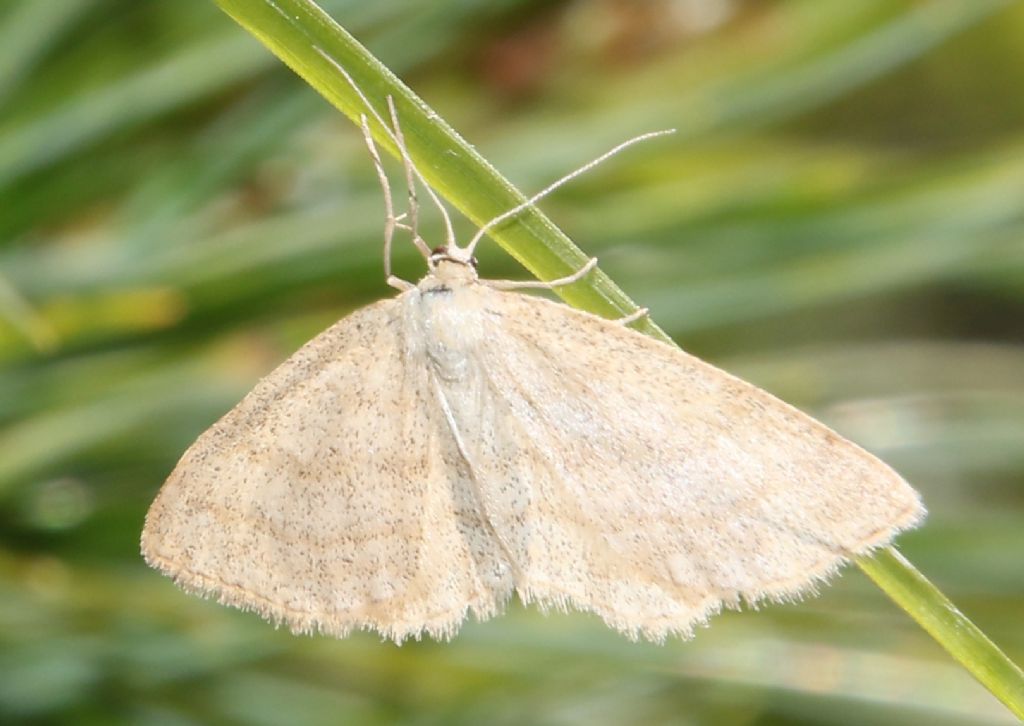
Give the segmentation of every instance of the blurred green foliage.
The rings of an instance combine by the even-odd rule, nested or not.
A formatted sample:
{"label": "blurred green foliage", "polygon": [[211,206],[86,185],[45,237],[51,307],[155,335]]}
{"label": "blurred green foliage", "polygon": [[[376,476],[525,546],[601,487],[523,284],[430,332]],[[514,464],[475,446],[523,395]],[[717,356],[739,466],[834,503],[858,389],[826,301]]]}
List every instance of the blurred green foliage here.
{"label": "blurred green foliage", "polygon": [[[855,569],[806,603],[720,616],[691,643],[632,645],[586,616],[538,613],[514,606],[504,618],[467,626],[455,641],[393,647],[362,635],[342,641],[291,637],[249,616],[186,596],[142,565],[136,550],[142,515],[163,478],[189,442],[298,345],[355,306],[388,294],[380,263],[381,200],[357,131],[211,4],[128,0],[15,1],[0,6],[0,722],[251,723],[1010,723],[1013,719]],[[577,0],[573,2],[338,0],[322,4],[527,192],[638,132],[675,125],[681,133],[631,151],[546,201],[548,214],[687,348],[805,408],[892,463],[922,492],[932,514],[925,528],[900,538],[901,549],[1019,662],[1024,654],[1024,526],[1024,48],[1024,7],[1017,1],[777,0]],[[491,278],[518,274],[505,253],[485,244],[480,265]],[[397,272],[410,279],[423,272],[414,249],[398,248]]]}

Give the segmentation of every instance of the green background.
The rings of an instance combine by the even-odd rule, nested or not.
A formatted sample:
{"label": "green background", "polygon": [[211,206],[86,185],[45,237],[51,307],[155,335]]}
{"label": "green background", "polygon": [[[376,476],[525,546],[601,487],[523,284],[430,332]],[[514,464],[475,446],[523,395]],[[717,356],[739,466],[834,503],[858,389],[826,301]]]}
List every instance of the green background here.
{"label": "green background", "polygon": [[[692,642],[633,645],[587,616],[541,615],[514,605],[503,619],[467,625],[454,643],[391,646],[364,634],[342,641],[291,637],[250,616],[187,597],[141,564],[136,545],[145,507],[183,449],[264,374],[315,333],[357,305],[391,294],[380,272],[381,194],[355,128],[210,3],[124,0],[23,0],[0,5],[0,721],[81,723],[922,723],[1010,723],[1013,718],[855,569],[810,601],[719,617]],[[574,2],[387,1],[322,3],[524,191],[531,192],[628,136],[669,126],[680,133],[629,151],[544,202],[548,214],[683,346],[808,410],[892,463],[921,491],[932,515],[923,529],[900,538],[900,549],[1018,662],[1024,654],[1024,527],[1024,6],[1014,2],[578,0]],[[523,276],[505,254],[486,242],[479,257],[486,277]],[[411,245],[398,245],[398,273],[415,280],[424,269]]]}

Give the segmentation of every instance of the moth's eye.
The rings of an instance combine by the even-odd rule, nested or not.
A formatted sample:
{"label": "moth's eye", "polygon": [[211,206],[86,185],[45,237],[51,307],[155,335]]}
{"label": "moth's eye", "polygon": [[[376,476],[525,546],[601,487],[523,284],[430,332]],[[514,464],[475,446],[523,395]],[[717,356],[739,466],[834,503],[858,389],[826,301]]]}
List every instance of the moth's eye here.
{"label": "moth's eye", "polygon": [[471,266],[475,269],[478,267],[478,262],[476,257],[475,256],[471,256],[469,262]]}
{"label": "moth's eye", "polygon": [[438,246],[432,250],[431,256],[444,256],[448,250],[443,246]]}

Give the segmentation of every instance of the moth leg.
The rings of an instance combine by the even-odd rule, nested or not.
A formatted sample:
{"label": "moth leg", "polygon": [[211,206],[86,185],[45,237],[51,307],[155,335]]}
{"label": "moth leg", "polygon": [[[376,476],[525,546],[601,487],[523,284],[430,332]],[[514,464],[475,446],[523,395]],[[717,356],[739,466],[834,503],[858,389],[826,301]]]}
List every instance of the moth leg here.
{"label": "moth leg", "polygon": [[645,307],[642,307],[632,313],[617,319],[614,322],[627,326],[641,319],[649,314],[649,309]]}
{"label": "moth leg", "polygon": [[596,257],[590,259],[586,264],[574,273],[564,277],[549,281],[534,281],[496,280],[480,280],[481,283],[493,288],[501,290],[530,289],[552,289],[572,284],[577,282],[591,272],[596,266],[598,262]]}
{"label": "moth leg", "polygon": [[366,115],[362,114],[359,119],[365,142],[378,177],[383,195],[385,208],[384,243],[384,265],[385,279],[389,285],[403,291],[412,287],[412,284],[393,275],[391,267],[391,250],[395,228],[409,229],[408,225],[400,224],[400,220],[405,218],[406,214],[395,216],[393,198],[389,182],[378,152],[376,145],[370,132]]}
{"label": "moth leg", "polygon": [[388,285],[402,292],[410,290],[416,287],[416,285],[394,275],[389,275],[386,281]]}
{"label": "moth leg", "polygon": [[425,257],[429,259],[431,249],[419,234],[418,223],[419,219],[418,200],[415,179],[415,169],[405,143],[392,97],[388,95],[387,100],[393,128],[392,135],[396,144],[405,174],[409,208],[408,217],[409,221],[408,228],[411,234],[413,243]]}
{"label": "moth leg", "polygon": [[409,191],[410,215],[410,223],[414,243],[429,261],[431,251],[426,243],[418,233],[418,202],[414,183],[417,178],[423,183],[429,195],[441,214],[446,231],[445,246],[450,247],[456,245],[453,225],[447,209],[433,190],[416,168],[406,146],[393,97],[389,95],[387,101],[393,128],[393,134],[405,171],[407,184]]}
{"label": "moth leg", "polygon": [[[407,225],[395,223],[395,227],[410,231],[413,243],[428,262],[432,251],[418,233],[417,204],[414,179],[418,178],[424,185],[432,199],[440,210],[445,222],[449,239],[454,239],[454,233],[449,216],[439,199],[413,164],[406,147],[398,121],[392,96],[388,96],[387,101],[394,128],[390,128],[388,124],[377,111],[352,77],[344,68],[320,48],[316,47],[316,51],[342,74],[363,103],[366,109],[380,125],[387,136],[394,142],[405,168],[411,208],[409,215],[411,224]],[[368,138],[368,144],[371,148],[371,154],[379,175],[383,174],[380,159],[364,119],[364,137]],[[386,263],[390,264],[389,253],[386,257]],[[405,218],[402,214],[398,219]]]}

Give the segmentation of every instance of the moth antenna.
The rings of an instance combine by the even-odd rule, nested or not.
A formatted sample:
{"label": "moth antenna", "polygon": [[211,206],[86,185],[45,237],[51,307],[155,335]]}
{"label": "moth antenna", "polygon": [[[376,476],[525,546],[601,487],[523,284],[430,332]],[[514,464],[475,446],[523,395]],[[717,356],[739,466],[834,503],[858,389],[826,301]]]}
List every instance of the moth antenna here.
{"label": "moth antenna", "polygon": [[468,244],[466,249],[471,256],[476,246],[487,231],[504,221],[515,216],[566,183],[583,174],[621,151],[634,144],[653,138],[675,133],[675,129],[668,129],[652,132],[648,132],[624,141],[608,151],[577,169],[562,177],[520,204],[492,219],[480,228]]}

